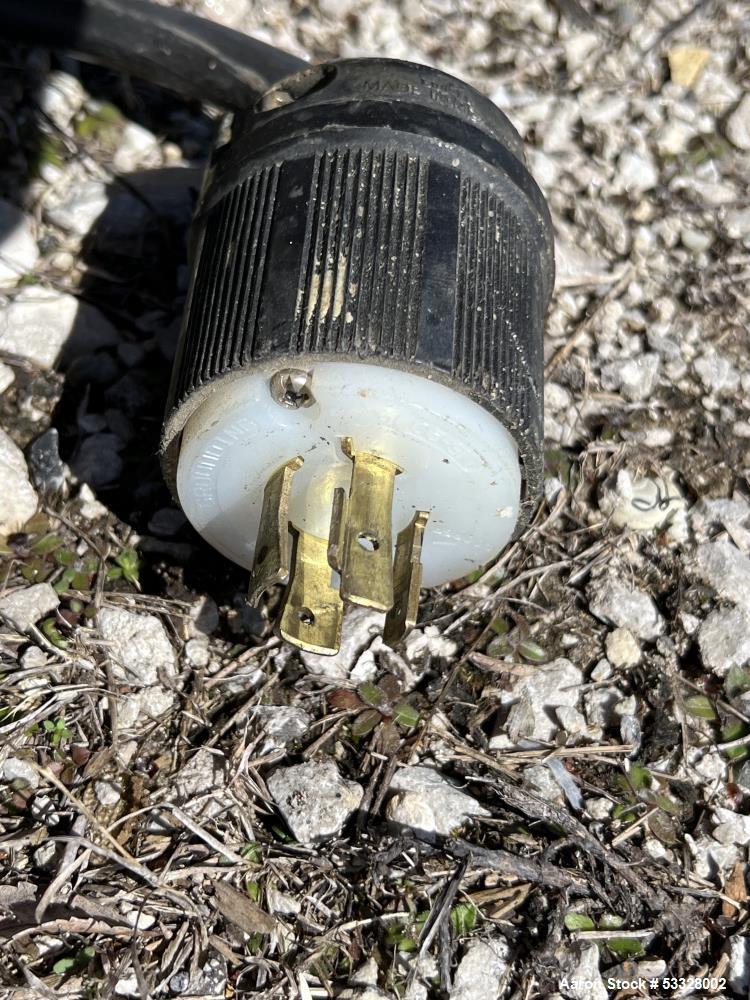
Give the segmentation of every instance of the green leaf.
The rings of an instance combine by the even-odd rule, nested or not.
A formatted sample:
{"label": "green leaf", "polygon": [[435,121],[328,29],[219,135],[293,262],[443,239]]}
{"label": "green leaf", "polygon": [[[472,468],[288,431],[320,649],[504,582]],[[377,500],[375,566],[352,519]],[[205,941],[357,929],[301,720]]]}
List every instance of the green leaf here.
{"label": "green leaf", "polygon": [[450,919],[455,935],[462,935],[466,934],[473,930],[476,925],[479,913],[478,908],[471,903],[461,903],[453,907],[450,913]]}
{"label": "green leaf", "polygon": [[246,890],[250,899],[257,904],[261,897],[261,887],[258,882],[250,880],[246,880]]}
{"label": "green leaf", "polygon": [[271,831],[276,838],[283,843],[294,843],[294,838],[279,824],[275,824],[271,826]]}
{"label": "green leaf", "polygon": [[54,618],[48,618],[43,621],[40,627],[41,631],[50,642],[58,648],[64,650],[69,647],[69,642],[62,634],[57,627],[56,622]]}
{"label": "green leaf", "polygon": [[62,167],[64,163],[64,159],[65,147],[61,140],[56,137],[46,135],[42,135],[39,140],[36,158],[36,168],[38,172],[40,167],[46,164],[50,164],[57,167]]}
{"label": "green leaf", "polygon": [[63,544],[63,540],[59,536],[53,535],[47,535],[37,540],[31,547],[32,551],[40,555],[43,555],[52,552]]}
{"label": "green leaf", "polygon": [[67,727],[63,717],[59,717],[54,720],[45,720],[43,723],[44,730],[49,733],[51,738],[51,742],[54,747],[59,747],[62,741],[71,738],[73,734]]}
{"label": "green leaf", "polygon": [[[734,719],[726,723],[721,732],[721,742],[727,743],[742,738],[748,734],[748,728],[746,724],[740,720]],[[729,760],[737,762],[746,758],[750,752],[750,747],[746,746],[738,746],[729,748],[724,750],[725,755]]]}
{"label": "green leaf", "polygon": [[416,950],[419,936],[429,916],[429,911],[421,911],[410,920],[400,921],[390,926],[386,935],[386,944],[390,946],[396,946],[399,951],[410,952]]}
{"label": "green leaf", "polygon": [[694,717],[701,718],[713,721],[718,718],[716,710],[712,702],[707,696],[699,694],[695,694],[685,698],[684,705],[687,712]]}
{"label": "green leaf", "polygon": [[612,818],[627,823],[633,822],[637,817],[636,812],[632,810],[632,805],[624,803],[618,803],[614,805],[612,812]]}
{"label": "green leaf", "polygon": [[260,844],[256,842],[246,842],[240,850],[240,855],[249,861],[257,864],[262,862],[262,848]]}
{"label": "green leaf", "polygon": [[369,709],[359,714],[351,725],[351,734],[354,739],[358,739],[368,734],[381,722],[382,718],[381,714],[376,709]]}
{"label": "green leaf", "polygon": [[595,922],[587,915],[579,912],[571,911],[565,915],[564,922],[567,929],[573,931],[586,931],[595,929]]}
{"label": "green leaf", "polygon": [[747,728],[745,723],[738,719],[734,719],[726,723],[721,732],[721,742],[731,742],[747,735]]}
{"label": "green leaf", "polygon": [[606,913],[602,915],[599,921],[599,929],[604,930],[613,930],[620,929],[625,923],[625,919],[617,914]]}
{"label": "green leaf", "polygon": [[46,564],[42,558],[35,558],[21,567],[21,574],[29,583],[44,582],[50,574],[50,567]]}
{"label": "green leaf", "polygon": [[53,966],[53,974],[62,975],[76,967],[76,958],[71,956],[70,956],[59,959]]}
{"label": "green leaf", "polygon": [[137,585],[139,581],[140,560],[138,554],[134,548],[124,548],[115,559],[115,562],[122,570],[124,578],[133,585]]}
{"label": "green leaf", "polygon": [[246,944],[246,948],[249,953],[254,954],[258,953],[265,946],[265,936],[259,933],[253,933],[248,938]]}
{"label": "green leaf", "polygon": [[70,589],[78,591],[84,591],[89,589],[91,584],[91,575],[85,572],[76,572],[71,580]]}
{"label": "green leaf", "polygon": [[397,939],[396,944],[399,951],[406,952],[414,952],[417,948],[417,941],[413,938],[406,936],[404,936]]}
{"label": "green leaf", "polygon": [[734,698],[747,692],[750,691],[750,671],[741,667],[732,667],[729,671],[724,681],[724,690],[728,698]]}
{"label": "green leaf", "polygon": [[393,718],[395,722],[407,728],[411,728],[417,725],[419,721],[419,713],[416,708],[406,701],[401,701],[395,706]]}
{"label": "green leaf", "polygon": [[649,792],[647,799],[650,803],[657,806],[668,814],[676,817],[680,815],[682,811],[680,805],[665,795],[655,792]]}
{"label": "green leaf", "polygon": [[80,139],[96,141],[106,147],[115,146],[121,131],[122,116],[116,106],[103,102],[96,107],[76,119],[73,126],[76,134]]}
{"label": "green leaf", "polygon": [[50,527],[49,518],[42,512],[38,512],[25,522],[22,528],[22,532],[29,535],[40,535],[46,533]]}
{"label": "green leaf", "polygon": [[63,566],[72,566],[76,560],[76,553],[67,549],[59,549],[55,552],[53,557],[56,563]]}
{"label": "green leaf", "polygon": [[500,617],[495,619],[490,623],[489,628],[498,635],[503,635],[509,633],[510,626],[506,618]]}
{"label": "green leaf", "polygon": [[54,586],[54,590],[59,594],[66,592],[71,587],[72,581],[76,574],[76,570],[72,567],[68,567],[63,573]]}
{"label": "green leaf", "polygon": [[487,650],[487,655],[498,658],[509,655],[512,651],[512,646],[507,635],[500,635],[489,643]]}
{"label": "green leaf", "polygon": [[631,767],[629,773],[630,783],[635,790],[642,790],[650,787],[652,779],[650,772],[646,767],[635,762]]}
{"label": "green leaf", "polygon": [[358,686],[357,691],[360,699],[365,703],[374,707],[379,707],[384,703],[385,699],[384,692],[376,685],[370,682],[364,682]]}
{"label": "green leaf", "polygon": [[534,662],[544,662],[548,660],[548,655],[542,647],[534,641],[528,639],[521,642],[518,647],[518,653],[525,659]]}
{"label": "green leaf", "polygon": [[635,938],[622,937],[620,938],[614,938],[607,941],[607,948],[619,959],[624,960],[640,956],[644,954],[644,950],[640,941]]}

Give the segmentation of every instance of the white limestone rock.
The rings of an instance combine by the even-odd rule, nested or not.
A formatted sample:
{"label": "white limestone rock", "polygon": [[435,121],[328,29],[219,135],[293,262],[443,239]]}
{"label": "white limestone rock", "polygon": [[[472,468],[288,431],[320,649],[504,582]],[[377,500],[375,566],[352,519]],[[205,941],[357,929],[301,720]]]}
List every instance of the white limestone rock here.
{"label": "white limestone rock", "polygon": [[6,433],[0,429],[0,479],[2,486],[0,493],[0,535],[6,535],[18,531],[36,512],[38,503],[36,494],[31,484],[25,459],[20,449]]}
{"label": "white limestone rock", "polygon": [[383,613],[359,606],[354,606],[347,610],[343,623],[340,649],[335,655],[331,656],[304,651],[300,652],[300,657],[307,670],[314,675],[326,677],[332,680],[342,680],[348,678],[362,653],[382,630],[384,617]]}
{"label": "white limestone rock", "polygon": [[711,613],[701,627],[698,636],[698,643],[704,665],[718,675],[724,677],[732,668],[743,666],[750,658],[750,611],[743,608],[719,608]]}
{"label": "white limestone rock", "polygon": [[94,307],[67,293],[37,286],[30,286],[22,289],[9,305],[0,309],[0,350],[32,362],[44,370],[54,366],[64,349],[67,357],[82,353],[88,353],[117,342],[119,338],[112,324]]}
{"label": "white limestone rock", "polygon": [[224,754],[201,747],[173,777],[172,784],[174,801],[190,815],[203,820],[207,820],[223,811],[231,801],[223,794],[227,779],[227,761]]}
{"label": "white limestone rock", "polygon": [[456,971],[452,988],[450,992],[450,1000],[486,1000],[500,996],[508,968],[509,947],[505,939],[498,935],[484,940],[474,940],[469,943]]}
{"label": "white limestone rock", "polygon": [[630,629],[634,635],[643,640],[654,640],[664,631],[664,621],[653,600],[647,593],[613,576],[603,576],[592,582],[588,589],[589,609],[592,614],[607,624]]}
{"label": "white limestone rock", "polygon": [[17,757],[9,757],[2,763],[2,780],[9,784],[19,782],[23,787],[34,790],[39,786],[39,776],[37,772],[28,761]]}
{"label": "white limestone rock", "polygon": [[447,836],[459,829],[471,816],[489,816],[488,811],[472,797],[452,784],[449,780],[433,768],[419,765],[396,769],[389,790],[392,794],[387,804],[385,812],[390,822],[399,827],[407,827],[414,830],[420,838],[433,842],[437,836]]}
{"label": "white limestone rock", "polygon": [[15,373],[12,367],[1,362],[0,363],[0,394],[1,394],[12,385],[15,379]]}
{"label": "white limestone rock", "polygon": [[601,381],[603,388],[609,391],[619,391],[625,399],[632,402],[642,401],[650,396],[656,383],[660,365],[660,355],[655,352],[649,352],[639,357],[614,361],[604,365],[601,371]]}
{"label": "white limestone rock", "polygon": [[518,679],[511,690],[502,697],[503,703],[511,706],[501,734],[490,739],[490,747],[495,748],[518,744],[520,740],[551,741],[559,730],[557,710],[563,707],[577,708],[583,677],[582,672],[567,658],[559,658],[549,663],[534,667],[527,675]]}
{"label": "white limestone rock", "polygon": [[117,703],[117,711],[118,725],[123,731],[139,729],[165,717],[174,709],[177,699],[174,692],[159,685],[153,685],[148,687],[132,690],[122,696]]}
{"label": "white limestone rock", "polygon": [[729,938],[728,946],[729,964],[727,975],[729,986],[735,997],[747,997],[750,986],[750,937],[736,934]]}
{"label": "white limestone rock", "polygon": [[19,208],[0,198],[0,286],[13,286],[23,276],[33,270],[39,258],[39,252],[29,219]]}
{"label": "white limestone rock", "polygon": [[619,156],[612,190],[628,193],[632,196],[637,196],[656,187],[659,181],[659,170],[650,152],[646,149],[640,152],[626,148]]}
{"label": "white limestone rock", "polygon": [[53,71],[47,75],[36,97],[38,103],[42,111],[63,131],[68,128],[75,114],[79,111],[86,97],[84,89],[77,78],[63,71]]}
{"label": "white limestone rock", "polygon": [[259,753],[264,754],[284,747],[301,739],[309,730],[313,722],[312,715],[298,707],[279,705],[262,705],[255,707],[252,711],[252,717],[257,723],[263,735],[259,747]]}
{"label": "white limestone rock", "polygon": [[102,807],[106,808],[110,808],[114,806],[121,800],[122,794],[122,789],[116,782],[109,780],[98,780],[94,782],[94,792],[97,800]]}
{"label": "white limestone rock", "polygon": [[740,383],[740,374],[729,358],[712,347],[708,347],[693,363],[693,367],[707,392],[719,395],[733,395],[737,390]]}
{"label": "white limestone rock", "polygon": [[693,871],[698,877],[713,881],[718,878],[722,883],[724,878],[740,859],[741,853],[737,845],[733,844],[722,844],[706,834],[702,834],[695,838],[689,834],[685,834],[685,839],[693,859]]}
{"label": "white limestone rock", "polygon": [[118,146],[113,158],[114,169],[119,173],[128,173],[138,169],[159,166],[162,160],[159,141],[155,135],[139,124],[132,122],[126,122],[122,130]]}
{"label": "white limestone rock", "polygon": [[136,613],[119,607],[102,607],[99,612],[98,618],[100,634],[107,641],[115,680],[133,687],[145,687],[157,684],[164,677],[174,677],[176,673],[175,655],[164,626],[158,618],[152,615]]}
{"label": "white limestone rock", "polygon": [[608,991],[601,977],[599,970],[600,953],[597,944],[593,942],[587,944],[577,942],[562,946],[558,954],[561,969],[560,988],[562,995],[570,1000],[608,1000]]}
{"label": "white limestone rock", "polygon": [[450,660],[459,651],[459,644],[452,638],[442,635],[441,631],[437,626],[429,625],[421,629],[416,629],[411,631],[406,638],[404,646],[406,657],[412,663],[424,661],[428,656],[434,659]]}
{"label": "white limestone rock", "polygon": [[52,587],[47,583],[41,583],[13,591],[0,598],[0,619],[20,633],[26,633],[30,627],[55,611],[59,604],[59,597]]}
{"label": "white limestone rock", "polygon": [[691,567],[695,575],[714,589],[719,597],[750,611],[750,558],[725,539],[699,545],[692,560]]}
{"label": "white limestone rock", "polygon": [[80,488],[78,498],[80,502],[80,514],[87,520],[94,521],[105,516],[108,512],[108,508],[97,500],[95,494],[88,484],[83,483]]}
{"label": "white limestone rock", "polygon": [[734,146],[742,150],[750,150],[750,94],[745,94],[727,120],[726,131],[727,136]]}
{"label": "white limestone rock", "polygon": [[65,189],[58,198],[49,200],[45,210],[45,217],[52,223],[72,235],[85,237],[108,206],[109,197],[105,182],[95,179],[84,179],[75,181]]}
{"label": "white limestone rock", "polygon": [[750,817],[736,812],[730,809],[722,807],[715,807],[712,818],[715,824],[712,835],[717,842],[725,846],[736,845],[746,847],[750,842]]}
{"label": "white limestone rock", "polygon": [[607,481],[602,487],[599,498],[600,510],[617,526],[646,531],[661,528],[675,519],[679,512],[687,509],[687,503],[678,483],[676,473],[666,466],[659,476],[639,475],[626,468],[619,469],[615,478]]}
{"label": "white limestone rock", "polygon": [[331,759],[278,768],[267,778],[267,786],[283,817],[298,842],[305,844],[312,844],[332,838],[338,834],[354,810],[358,808],[363,795],[363,789],[358,783],[342,778],[335,763]]}
{"label": "white limestone rock", "polygon": [[633,634],[628,628],[616,628],[606,637],[605,644],[608,659],[614,667],[626,668],[634,666],[641,660],[641,647]]}

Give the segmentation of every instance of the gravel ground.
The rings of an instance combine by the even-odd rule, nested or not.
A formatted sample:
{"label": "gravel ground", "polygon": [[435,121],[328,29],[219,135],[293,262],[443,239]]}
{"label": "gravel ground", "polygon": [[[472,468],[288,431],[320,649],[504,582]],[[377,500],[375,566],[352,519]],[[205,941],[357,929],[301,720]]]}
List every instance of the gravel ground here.
{"label": "gravel ground", "polygon": [[557,283],[546,341],[547,497],[531,528],[482,575],[424,595],[419,626],[397,650],[384,646],[372,614],[358,611],[336,658],[297,653],[272,636],[273,605],[256,612],[245,604],[246,577],[205,548],[170,501],[155,460],[161,415],[186,287],[186,228],[219,115],[128,79],[35,50],[0,49],[0,537],[0,920],[2,997],[326,997],[475,1000],[711,995],[711,976],[729,996],[749,996],[750,970],[746,876],[750,823],[750,374],[748,363],[750,248],[750,13],[745,3],[504,0],[396,2],[204,0],[189,7],[310,58],[378,54],[429,63],[472,82],[506,111],[526,140],[530,167],[548,198],[557,230]]}

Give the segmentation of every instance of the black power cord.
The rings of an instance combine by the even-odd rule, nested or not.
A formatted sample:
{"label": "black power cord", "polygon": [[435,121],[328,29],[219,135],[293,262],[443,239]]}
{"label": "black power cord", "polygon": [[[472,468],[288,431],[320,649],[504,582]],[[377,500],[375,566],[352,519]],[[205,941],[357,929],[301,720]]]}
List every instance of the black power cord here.
{"label": "black power cord", "polygon": [[307,66],[303,60],[245,35],[176,8],[159,6],[144,0],[0,0],[0,32],[5,39],[64,50],[86,61],[97,62],[119,71],[145,79],[171,90],[183,97],[212,103],[225,108],[246,108],[273,84]]}

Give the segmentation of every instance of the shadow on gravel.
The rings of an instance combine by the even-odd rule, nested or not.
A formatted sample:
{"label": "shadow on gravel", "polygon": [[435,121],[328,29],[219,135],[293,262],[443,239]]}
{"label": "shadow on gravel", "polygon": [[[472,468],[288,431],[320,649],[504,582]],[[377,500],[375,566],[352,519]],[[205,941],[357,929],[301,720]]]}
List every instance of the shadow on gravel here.
{"label": "shadow on gravel", "polygon": [[[188,230],[206,161],[219,123],[185,101],[147,83],[38,50],[0,45],[0,197],[23,209],[40,203],[33,190],[46,163],[64,172],[74,159],[83,184],[101,201],[101,210],[78,251],[66,237],[49,228],[39,243],[44,257],[70,247],[82,276],[73,289],[43,268],[41,286],[73,291],[80,303],[74,326],[55,373],[43,373],[23,362],[17,369],[19,387],[55,405],[43,445],[52,470],[61,458],[115,515],[141,535],[140,549],[147,555],[144,583],[158,593],[176,586],[232,593],[245,587],[247,574],[234,570],[198,537],[178,510],[163,481],[158,460],[159,437],[188,282],[187,249]],[[80,114],[66,131],[45,115],[43,93],[55,71],[61,68],[79,78],[90,102],[101,102],[115,118],[115,130],[132,121],[178,149],[189,166],[164,167],[116,175],[97,191],[96,172],[79,169],[89,155],[99,163],[107,159],[80,127]],[[48,417],[15,411],[3,413],[33,464],[33,443],[45,430]],[[28,285],[23,282],[9,293],[11,299]],[[79,207],[73,195],[68,209],[74,213]],[[42,219],[50,209],[45,200]]]}

